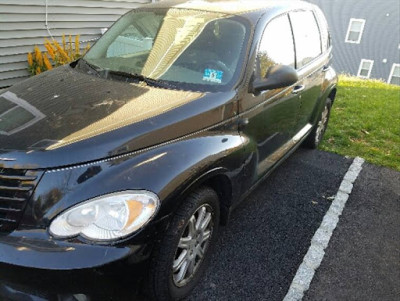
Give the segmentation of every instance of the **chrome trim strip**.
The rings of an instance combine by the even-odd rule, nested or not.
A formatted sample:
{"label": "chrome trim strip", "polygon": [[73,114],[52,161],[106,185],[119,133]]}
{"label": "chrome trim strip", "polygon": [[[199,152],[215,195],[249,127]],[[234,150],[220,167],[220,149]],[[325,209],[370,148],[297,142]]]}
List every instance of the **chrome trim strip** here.
{"label": "chrome trim strip", "polygon": [[308,124],[301,129],[292,139],[295,144],[299,142],[310,130],[312,127],[312,125],[308,123]]}
{"label": "chrome trim strip", "polygon": [[259,176],[265,172],[269,169],[281,158],[292,148],[302,140],[310,131],[312,127],[312,125],[308,123],[308,124],[301,129],[295,136],[284,144],[273,153],[258,164],[257,171],[257,173]]}

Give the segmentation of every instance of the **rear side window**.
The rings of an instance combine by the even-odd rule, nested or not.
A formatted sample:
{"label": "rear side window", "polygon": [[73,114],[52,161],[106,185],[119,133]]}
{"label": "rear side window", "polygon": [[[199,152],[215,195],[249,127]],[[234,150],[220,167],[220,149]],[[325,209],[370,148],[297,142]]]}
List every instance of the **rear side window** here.
{"label": "rear side window", "polygon": [[330,46],[330,36],[328,28],[328,24],[326,19],[322,11],[318,8],[316,8],[315,11],[316,16],[318,20],[320,30],[322,45],[322,51],[325,52]]}
{"label": "rear side window", "polygon": [[258,55],[258,63],[261,77],[265,76],[269,68],[278,64],[287,65],[294,67],[295,63],[294,45],[292,33],[288,16],[284,15],[271,20],[266,27],[260,43]]}
{"label": "rear side window", "polygon": [[317,57],[322,53],[321,45],[321,41],[319,29],[318,25],[314,16],[313,12],[309,11],[299,11],[290,13],[290,18],[292,25],[294,36],[296,51],[297,69],[302,67]]}

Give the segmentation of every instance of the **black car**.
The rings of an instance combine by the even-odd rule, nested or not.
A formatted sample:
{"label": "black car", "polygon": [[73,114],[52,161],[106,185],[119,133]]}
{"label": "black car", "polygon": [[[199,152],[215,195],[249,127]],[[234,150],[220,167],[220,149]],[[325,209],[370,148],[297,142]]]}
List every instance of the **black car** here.
{"label": "black car", "polygon": [[161,300],[178,299],[187,295],[198,282],[207,264],[219,225],[228,223],[231,210],[301,144],[314,148],[320,143],[328,122],[330,110],[336,94],[337,75],[330,65],[332,47],[326,21],[322,13],[316,6],[300,1],[217,1],[161,2],[132,10],[119,19],[95,44],[82,59],[39,75],[2,91],[0,95],[0,264],[14,270],[57,271],[93,270],[121,264],[140,273],[145,293],[151,298]]}

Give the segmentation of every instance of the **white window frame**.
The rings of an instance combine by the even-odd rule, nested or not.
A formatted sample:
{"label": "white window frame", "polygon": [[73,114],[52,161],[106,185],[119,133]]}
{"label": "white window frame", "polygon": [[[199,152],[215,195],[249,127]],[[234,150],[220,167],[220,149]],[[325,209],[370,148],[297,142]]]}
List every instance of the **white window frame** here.
{"label": "white window frame", "polygon": [[[365,25],[366,20],[364,19],[359,19],[351,18],[349,22],[348,28],[345,40],[346,43],[360,44],[362,37]],[[351,29],[353,22],[362,22],[362,24],[359,36],[357,41],[355,41],[349,40],[349,36],[351,31]]]}
{"label": "white window frame", "polygon": [[[373,68],[374,62],[374,60],[362,59],[360,64],[359,67],[358,71],[357,76],[361,78],[370,78],[371,73]],[[368,75],[366,76],[362,76],[361,73],[362,67],[364,62],[368,62],[371,63],[370,67],[368,71]]]}
{"label": "white window frame", "polygon": [[392,68],[388,79],[388,83],[391,84],[391,81],[393,77],[394,71],[396,67],[400,68],[400,64],[398,64],[394,63],[392,66]]}

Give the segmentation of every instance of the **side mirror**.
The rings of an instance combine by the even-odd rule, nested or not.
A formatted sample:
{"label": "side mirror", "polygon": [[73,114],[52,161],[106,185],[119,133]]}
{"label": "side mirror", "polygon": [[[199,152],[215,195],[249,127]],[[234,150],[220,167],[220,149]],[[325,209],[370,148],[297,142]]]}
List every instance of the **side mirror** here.
{"label": "side mirror", "polygon": [[297,72],[294,68],[290,66],[280,65],[275,65],[277,66],[270,67],[264,79],[258,79],[253,82],[252,89],[253,92],[257,93],[265,90],[276,89],[290,86],[294,84],[298,81],[298,76]]}

